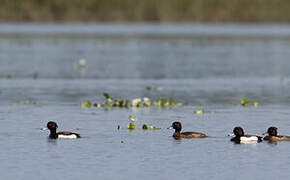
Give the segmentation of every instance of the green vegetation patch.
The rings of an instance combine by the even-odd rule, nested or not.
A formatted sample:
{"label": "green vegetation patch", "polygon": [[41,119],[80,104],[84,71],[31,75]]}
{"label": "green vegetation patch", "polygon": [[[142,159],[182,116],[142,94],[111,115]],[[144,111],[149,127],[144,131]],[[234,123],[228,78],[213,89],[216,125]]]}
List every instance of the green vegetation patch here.
{"label": "green vegetation patch", "polygon": [[106,100],[105,103],[101,104],[96,103],[92,104],[91,101],[82,102],[81,105],[81,107],[85,107],[89,108],[92,106],[97,107],[110,108],[114,107],[123,108],[133,107],[134,108],[146,107],[150,107],[154,106],[160,108],[164,108],[173,107],[182,106],[183,104],[179,102],[174,102],[176,101],[172,98],[167,98],[157,99],[153,101],[150,98],[146,97],[140,98],[136,98],[131,100],[125,99],[112,99],[110,95],[107,93],[105,93],[103,94]]}
{"label": "green vegetation patch", "polygon": [[137,22],[141,21],[154,22],[215,22],[290,22],[290,1],[282,0],[169,0],[83,0],[2,0],[0,8],[0,21],[7,21],[44,22],[59,22],[63,21],[78,22],[90,22],[94,21],[103,22],[120,22],[124,21]]}
{"label": "green vegetation patch", "polygon": [[241,99],[240,100],[239,106],[246,107],[253,106],[254,107],[258,107],[259,105],[260,104],[256,101],[250,101],[249,99],[245,98]]}

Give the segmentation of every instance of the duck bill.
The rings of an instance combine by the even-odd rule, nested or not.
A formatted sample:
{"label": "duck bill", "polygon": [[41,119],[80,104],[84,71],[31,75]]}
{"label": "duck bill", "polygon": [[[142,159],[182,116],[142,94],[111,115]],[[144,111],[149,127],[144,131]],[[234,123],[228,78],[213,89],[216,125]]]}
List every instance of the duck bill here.
{"label": "duck bill", "polygon": [[44,127],[45,128],[41,128],[41,130],[48,130],[48,128]]}
{"label": "duck bill", "polygon": [[265,132],[261,135],[267,135],[269,133]]}
{"label": "duck bill", "polygon": [[230,133],[229,135],[228,133],[228,136],[233,137],[235,136],[234,133]]}
{"label": "duck bill", "polygon": [[171,126],[166,129],[173,129],[173,127]]}

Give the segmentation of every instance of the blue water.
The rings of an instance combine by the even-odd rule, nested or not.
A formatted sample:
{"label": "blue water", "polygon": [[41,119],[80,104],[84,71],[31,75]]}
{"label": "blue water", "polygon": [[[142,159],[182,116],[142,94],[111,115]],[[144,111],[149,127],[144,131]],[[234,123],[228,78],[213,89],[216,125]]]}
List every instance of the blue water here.
{"label": "blue water", "polygon": [[[290,101],[289,87],[290,83],[289,61],[290,53],[290,25],[187,24],[47,24],[0,24],[0,144],[1,148],[0,161],[1,179],[173,179],[287,179],[289,175],[289,153],[290,143],[282,142],[271,144],[264,142],[257,144],[232,144],[228,135],[235,126],[242,126],[246,133],[260,135],[273,125],[278,127],[281,134],[290,135],[289,109]],[[107,92],[115,99],[123,98],[130,99],[141,97],[159,98],[172,97],[177,101],[184,103],[184,106],[172,108],[131,108],[125,109],[81,108],[80,103],[88,100],[99,103],[104,103],[103,92]],[[68,130],[80,133],[83,138],[75,140],[49,140],[47,131],[40,130],[51,120],[56,121],[60,130]],[[182,121],[184,131],[198,131],[206,133],[210,137],[205,139],[188,139],[176,140],[172,138],[173,131],[166,129],[175,120]],[[259,102],[259,107],[242,107],[237,105],[242,97]],[[127,128],[129,115],[137,116],[136,129],[130,132]],[[141,130],[142,124],[154,125],[161,130]],[[194,112],[198,109],[205,109],[205,114],[199,115]],[[147,86],[160,87],[151,91],[145,90]],[[85,59],[85,66],[80,63],[80,59]],[[117,130],[118,124],[122,129]]]}

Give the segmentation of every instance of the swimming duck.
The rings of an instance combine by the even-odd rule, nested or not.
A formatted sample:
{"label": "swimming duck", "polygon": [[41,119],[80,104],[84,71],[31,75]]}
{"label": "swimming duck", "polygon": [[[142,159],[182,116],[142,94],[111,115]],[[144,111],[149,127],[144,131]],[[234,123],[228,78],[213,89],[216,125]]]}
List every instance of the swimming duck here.
{"label": "swimming duck", "polygon": [[279,133],[277,132],[278,128],[276,127],[269,127],[266,133],[263,134],[268,134],[268,136],[266,136],[265,135],[264,140],[269,141],[290,141],[290,136],[286,136],[278,135],[280,136],[276,135]]}
{"label": "swimming duck", "polygon": [[50,137],[50,139],[65,138],[80,138],[80,135],[76,133],[65,131],[60,132],[56,132],[56,130],[58,127],[56,123],[52,121],[50,121],[47,123],[47,127],[50,131],[49,139]]}
{"label": "swimming duck", "polygon": [[262,137],[254,135],[244,135],[244,132],[242,128],[240,127],[235,127],[233,131],[233,134],[231,134],[236,136],[231,139],[231,141],[232,141],[239,144],[241,143],[245,144],[250,143],[255,143],[260,142],[262,141]]}
{"label": "swimming duck", "polygon": [[173,136],[175,139],[184,138],[203,138],[208,137],[204,134],[199,132],[181,132],[182,126],[180,122],[173,122],[171,126],[167,129],[175,129],[175,134],[174,132]]}

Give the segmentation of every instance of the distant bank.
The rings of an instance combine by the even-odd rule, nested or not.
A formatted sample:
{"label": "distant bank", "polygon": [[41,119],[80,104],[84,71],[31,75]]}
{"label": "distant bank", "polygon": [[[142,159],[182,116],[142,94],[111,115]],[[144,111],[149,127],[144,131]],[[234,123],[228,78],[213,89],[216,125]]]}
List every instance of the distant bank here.
{"label": "distant bank", "polygon": [[282,0],[2,0],[0,8],[0,21],[5,22],[9,21],[34,22],[77,22],[81,21],[90,22],[118,22],[127,21],[131,22],[138,21],[163,22],[290,22],[290,1]]}

